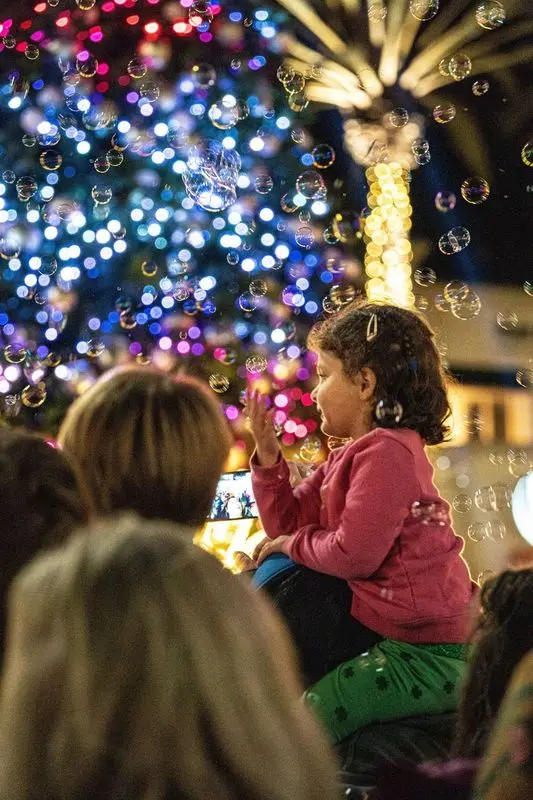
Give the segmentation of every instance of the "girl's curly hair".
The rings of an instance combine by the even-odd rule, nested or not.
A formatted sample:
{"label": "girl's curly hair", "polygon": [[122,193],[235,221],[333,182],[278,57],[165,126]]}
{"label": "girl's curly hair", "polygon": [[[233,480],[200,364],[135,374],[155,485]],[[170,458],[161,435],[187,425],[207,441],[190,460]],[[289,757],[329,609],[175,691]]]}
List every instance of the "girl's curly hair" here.
{"label": "girl's curly hair", "polygon": [[[363,366],[371,368],[376,376],[375,405],[381,401],[388,406],[399,403],[402,411],[400,420],[393,423],[396,427],[410,428],[418,432],[428,445],[440,444],[448,438],[450,430],[446,423],[451,413],[445,383],[447,377],[435,344],[435,336],[428,324],[418,313],[394,305],[356,301],[338,313],[315,325],[309,335],[308,344],[311,349],[327,351],[340,359],[347,375],[354,377]],[[379,419],[375,414],[375,425],[388,428],[392,423],[387,419]]]}
{"label": "girl's curly hair", "polygon": [[481,611],[475,632],[471,638],[471,652],[468,677],[464,685],[458,712],[458,721],[453,751],[455,756],[467,758],[479,758],[484,752],[496,717],[515,668],[526,653],[533,649],[533,570],[505,571],[482,586],[479,599]]}

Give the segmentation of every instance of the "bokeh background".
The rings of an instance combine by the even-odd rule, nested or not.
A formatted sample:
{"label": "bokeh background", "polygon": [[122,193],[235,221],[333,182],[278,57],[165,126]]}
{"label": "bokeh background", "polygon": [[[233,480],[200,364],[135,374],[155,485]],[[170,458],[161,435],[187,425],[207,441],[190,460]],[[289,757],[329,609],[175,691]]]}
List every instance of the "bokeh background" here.
{"label": "bokeh background", "polygon": [[[69,403],[108,368],[128,362],[202,375],[219,397],[236,437],[229,469],[245,467],[251,446],[239,397],[250,382],[272,395],[281,442],[288,456],[310,469],[328,454],[328,443],[321,439],[309,394],[314,384],[314,358],[305,345],[310,325],[362,294],[415,307],[427,314],[450,372],[454,430],[450,443],[433,451],[437,482],[451,506],[475,578],[498,568],[519,539],[510,510],[510,496],[517,479],[531,471],[533,431],[533,269],[531,265],[533,184],[532,11],[523,1],[417,0],[283,0],[266,3],[210,3],[203,0],[22,0],[0,10],[0,410],[4,424],[26,425],[53,435]],[[235,548],[246,547],[250,524],[210,524],[201,540],[231,566]]]}

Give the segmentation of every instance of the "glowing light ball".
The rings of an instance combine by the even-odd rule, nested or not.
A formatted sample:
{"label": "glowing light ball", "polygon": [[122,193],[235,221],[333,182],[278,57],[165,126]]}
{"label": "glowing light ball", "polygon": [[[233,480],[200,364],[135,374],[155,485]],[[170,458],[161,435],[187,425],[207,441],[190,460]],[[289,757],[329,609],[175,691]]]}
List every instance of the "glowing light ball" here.
{"label": "glowing light ball", "polygon": [[514,520],[517,528],[522,537],[531,545],[533,545],[533,471],[518,480],[512,496],[512,511]]}

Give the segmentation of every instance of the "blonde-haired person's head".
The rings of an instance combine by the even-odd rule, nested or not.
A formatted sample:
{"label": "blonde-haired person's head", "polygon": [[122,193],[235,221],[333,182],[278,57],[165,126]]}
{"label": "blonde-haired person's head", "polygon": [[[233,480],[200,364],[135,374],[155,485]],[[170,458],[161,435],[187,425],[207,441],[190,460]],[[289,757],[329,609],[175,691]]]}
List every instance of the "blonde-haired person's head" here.
{"label": "blonde-haired person's head", "polygon": [[233,577],[212,557],[190,543],[181,527],[129,517],[107,522],[74,539],[60,551],[37,560],[16,579],[10,598],[9,641],[2,690],[0,726],[0,797],[16,800],[215,800],[331,800],[336,797],[333,762],[327,742],[299,697],[300,689],[288,638],[267,602]]}
{"label": "blonde-haired person's head", "polygon": [[193,526],[202,525],[209,513],[219,478],[230,447],[229,429],[215,399],[206,386],[193,378],[182,376],[175,378],[153,368],[120,368],[106,374],[71,405],[59,434],[59,443],[78,464],[91,493],[97,512],[102,515],[118,511],[131,509],[148,519],[167,519]]}

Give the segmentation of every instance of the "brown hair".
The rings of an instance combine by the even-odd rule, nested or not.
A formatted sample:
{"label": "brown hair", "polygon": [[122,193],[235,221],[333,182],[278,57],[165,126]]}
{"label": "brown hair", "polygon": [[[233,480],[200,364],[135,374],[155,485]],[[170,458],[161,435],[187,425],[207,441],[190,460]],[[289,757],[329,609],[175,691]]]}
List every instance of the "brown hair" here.
{"label": "brown hair", "polygon": [[294,659],[286,633],[266,601],[222,568],[217,560],[189,542],[183,527],[128,518],[106,522],[73,540],[59,552],[39,559],[15,581],[10,604],[10,639],[2,688],[0,728],[0,795],[11,800],[94,800],[291,800],[333,800],[336,796],[334,763],[324,735],[301,700]]}
{"label": "brown hair", "polygon": [[137,368],[123,368],[106,374],[73,403],[60,430],[59,441],[64,448],[77,462],[89,488],[98,513],[104,515],[115,511],[131,509],[148,519],[166,519],[197,526],[204,522],[210,510],[219,478],[230,447],[229,429],[215,400],[204,385],[189,377],[174,378],[155,369]]}
{"label": "brown hair", "polygon": [[0,434],[0,656],[3,649],[7,595],[10,583],[16,574],[42,550],[62,543],[72,532],[75,527],[87,522],[89,511],[88,495],[67,456],[55,449],[39,436],[19,430],[1,428]]}
{"label": "brown hair", "polygon": [[485,751],[492,728],[515,668],[525,654],[533,648],[533,570],[505,571],[484,584],[479,595],[480,615],[472,640],[472,648],[468,676],[463,688],[462,698],[459,706],[458,721],[454,752],[458,756],[468,758],[479,758]]}
{"label": "brown hair", "polygon": [[[375,425],[379,427],[395,426],[413,429],[430,445],[442,443],[450,433],[446,421],[451,413],[445,385],[446,376],[434,339],[434,334],[426,321],[416,312],[392,305],[357,301],[338,313],[320,322],[310,331],[309,348],[330,352],[341,361],[347,375],[353,377],[364,366],[371,368],[376,375],[375,412]],[[380,418],[376,410],[381,400],[385,407],[401,406],[401,418],[390,420],[386,415]]]}

